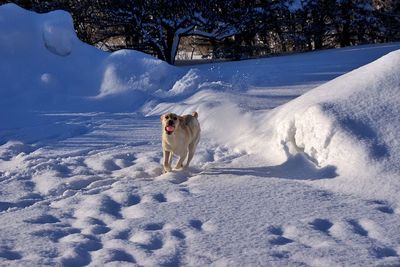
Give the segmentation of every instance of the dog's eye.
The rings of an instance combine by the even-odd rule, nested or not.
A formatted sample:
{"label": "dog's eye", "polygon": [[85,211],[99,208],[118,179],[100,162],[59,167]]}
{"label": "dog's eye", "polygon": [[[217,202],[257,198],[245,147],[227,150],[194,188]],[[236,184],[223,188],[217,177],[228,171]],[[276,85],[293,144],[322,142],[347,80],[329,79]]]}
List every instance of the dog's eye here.
{"label": "dog's eye", "polygon": [[177,117],[173,117],[173,120],[177,120]]}
{"label": "dog's eye", "polygon": [[167,116],[164,118],[168,120],[169,118],[169,116]]}

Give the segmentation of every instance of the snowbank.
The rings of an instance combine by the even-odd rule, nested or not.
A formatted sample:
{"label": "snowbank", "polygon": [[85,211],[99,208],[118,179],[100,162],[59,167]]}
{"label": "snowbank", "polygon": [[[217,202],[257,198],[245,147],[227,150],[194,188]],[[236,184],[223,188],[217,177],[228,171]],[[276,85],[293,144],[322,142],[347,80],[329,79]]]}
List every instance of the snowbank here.
{"label": "snowbank", "polygon": [[335,166],[341,178],[320,183],[348,192],[356,191],[361,194],[374,192],[382,197],[386,195],[396,196],[396,191],[400,190],[400,104],[400,50],[387,55],[372,63],[351,72],[327,83],[311,91],[277,109],[272,115],[268,114],[268,125],[274,130],[268,143],[276,158],[283,159],[300,152],[307,154],[309,158],[321,167],[330,166]]}
{"label": "snowbank", "polygon": [[82,42],[78,39],[73,28],[73,22],[69,13],[62,11],[56,11],[44,14],[39,14],[25,10],[13,4],[0,5],[0,105],[2,110],[8,110],[8,117],[2,115],[4,121],[11,123],[15,121],[14,116],[23,117],[29,112],[34,110],[47,111],[134,111],[150,98],[165,95],[168,90],[174,88],[174,95],[180,95],[179,86],[173,87],[176,81],[185,76],[185,71],[140,52],[124,50],[113,53],[106,53]]}
{"label": "snowbank", "polygon": [[299,151],[305,152],[320,165],[333,164],[340,166],[344,171],[348,172],[356,166],[365,168],[369,166],[379,164],[378,170],[393,171],[398,171],[400,166],[400,145],[398,141],[400,126],[400,105],[400,74],[398,70],[400,66],[400,51],[395,51],[368,65],[351,72],[321,86],[288,103],[274,112],[271,119],[277,127],[274,140],[284,149],[278,149],[292,154]]}
{"label": "snowbank", "polygon": [[53,109],[61,104],[61,109],[69,105],[75,106],[73,101],[79,101],[79,97],[95,94],[98,87],[97,66],[108,55],[79,41],[72,27],[72,18],[68,13],[61,11],[56,11],[45,14],[38,14],[27,11],[12,4],[0,5],[0,71],[0,101],[2,108],[9,110],[23,110]]}
{"label": "snowbank", "polygon": [[104,61],[102,70],[103,76],[99,94],[96,98],[103,98],[110,95],[115,95],[127,93],[129,91],[138,91],[145,92],[150,94],[170,88],[173,84],[175,80],[179,78],[180,72],[174,67],[162,61],[138,51],[122,50],[113,53]]}

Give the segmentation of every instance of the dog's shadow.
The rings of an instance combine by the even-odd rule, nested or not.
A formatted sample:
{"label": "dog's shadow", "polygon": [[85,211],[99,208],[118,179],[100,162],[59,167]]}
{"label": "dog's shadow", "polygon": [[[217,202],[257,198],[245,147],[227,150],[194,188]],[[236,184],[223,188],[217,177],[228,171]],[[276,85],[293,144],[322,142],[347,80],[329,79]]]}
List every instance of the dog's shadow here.
{"label": "dog's shadow", "polygon": [[337,176],[336,167],[331,165],[321,168],[316,165],[311,161],[303,154],[300,153],[290,157],[287,161],[280,165],[274,166],[259,167],[239,168],[221,168],[215,167],[203,173],[209,175],[215,175],[226,174],[243,176],[245,175],[261,177],[271,177],[287,179],[304,180],[308,180],[329,179],[333,178]]}

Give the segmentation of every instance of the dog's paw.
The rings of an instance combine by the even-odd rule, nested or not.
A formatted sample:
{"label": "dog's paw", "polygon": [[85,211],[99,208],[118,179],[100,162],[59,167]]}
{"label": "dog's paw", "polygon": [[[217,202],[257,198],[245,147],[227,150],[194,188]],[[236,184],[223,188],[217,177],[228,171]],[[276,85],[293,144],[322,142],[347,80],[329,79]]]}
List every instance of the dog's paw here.
{"label": "dog's paw", "polygon": [[164,166],[163,171],[163,173],[167,173],[172,171],[172,168],[168,166]]}
{"label": "dog's paw", "polygon": [[178,170],[179,171],[184,169],[186,168],[182,165],[179,165],[175,166],[174,170]]}

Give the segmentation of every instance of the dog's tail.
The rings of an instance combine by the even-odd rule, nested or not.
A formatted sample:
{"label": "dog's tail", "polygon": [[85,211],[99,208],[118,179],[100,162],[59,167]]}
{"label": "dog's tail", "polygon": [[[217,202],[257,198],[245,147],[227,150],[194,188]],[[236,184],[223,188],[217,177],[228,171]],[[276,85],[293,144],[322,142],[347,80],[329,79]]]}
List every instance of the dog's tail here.
{"label": "dog's tail", "polygon": [[198,114],[195,110],[193,113],[192,111],[192,116],[196,118],[198,118]]}

